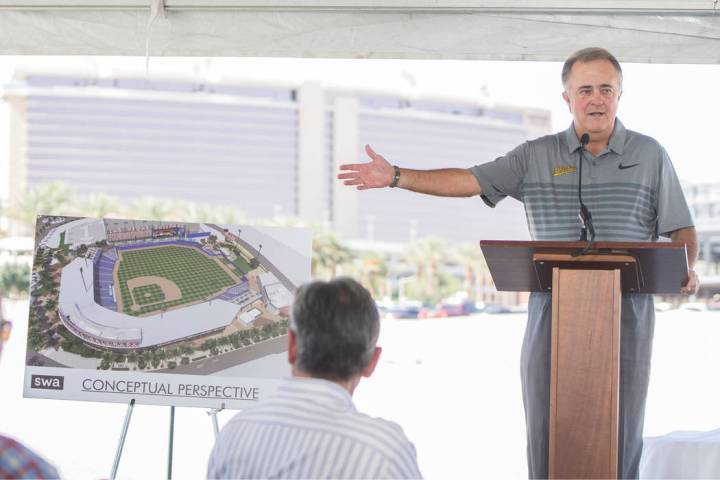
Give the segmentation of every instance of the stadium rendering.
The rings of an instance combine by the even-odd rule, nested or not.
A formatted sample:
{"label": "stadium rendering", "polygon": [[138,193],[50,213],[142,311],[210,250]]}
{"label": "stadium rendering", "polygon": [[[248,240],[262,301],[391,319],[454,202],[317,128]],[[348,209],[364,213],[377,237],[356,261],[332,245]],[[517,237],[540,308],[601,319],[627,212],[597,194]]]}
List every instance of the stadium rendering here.
{"label": "stadium rendering", "polygon": [[71,254],[61,270],[57,309],[61,322],[73,334],[89,346],[103,350],[124,351],[163,346],[216,334],[226,329],[239,328],[254,321],[267,311],[275,315],[288,307],[294,286],[266,261],[259,262],[250,246],[226,229],[214,225],[89,219],[76,219],[47,234],[40,243],[50,247],[66,245]]}

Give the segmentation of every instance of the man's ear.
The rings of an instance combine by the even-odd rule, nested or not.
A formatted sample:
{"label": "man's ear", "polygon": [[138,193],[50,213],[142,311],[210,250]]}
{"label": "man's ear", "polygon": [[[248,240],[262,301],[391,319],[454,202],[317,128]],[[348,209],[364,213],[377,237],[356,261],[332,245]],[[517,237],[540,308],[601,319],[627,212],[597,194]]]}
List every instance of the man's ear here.
{"label": "man's ear", "polygon": [[294,366],[297,359],[297,340],[295,332],[292,330],[288,330],[288,362]]}
{"label": "man's ear", "polygon": [[375,347],[373,354],[367,366],[362,370],[361,375],[364,377],[370,377],[373,373],[376,367],[382,352],[382,347]]}
{"label": "man's ear", "polygon": [[570,100],[568,95],[566,91],[563,91],[562,93],[562,97],[565,102],[567,105],[570,112],[572,113],[572,109],[570,104]]}

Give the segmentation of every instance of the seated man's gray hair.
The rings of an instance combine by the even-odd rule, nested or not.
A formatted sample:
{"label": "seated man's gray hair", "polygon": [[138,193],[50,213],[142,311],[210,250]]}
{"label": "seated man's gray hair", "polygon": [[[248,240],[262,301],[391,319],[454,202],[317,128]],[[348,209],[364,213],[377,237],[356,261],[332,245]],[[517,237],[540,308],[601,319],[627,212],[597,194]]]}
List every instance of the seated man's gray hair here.
{"label": "seated man's gray hair", "polygon": [[296,367],[303,371],[318,377],[330,380],[348,380],[363,370],[372,358],[379,333],[379,314],[375,303],[371,295],[362,285],[350,278],[338,278],[328,282],[316,281],[302,286],[296,292],[290,324],[290,328],[296,335],[298,349]]}

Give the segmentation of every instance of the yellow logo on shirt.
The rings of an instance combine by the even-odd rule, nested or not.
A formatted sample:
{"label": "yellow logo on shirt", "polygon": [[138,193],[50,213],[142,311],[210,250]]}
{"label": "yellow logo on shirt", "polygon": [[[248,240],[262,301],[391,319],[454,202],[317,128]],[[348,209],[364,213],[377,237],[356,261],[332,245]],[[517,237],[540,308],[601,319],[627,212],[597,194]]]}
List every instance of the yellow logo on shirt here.
{"label": "yellow logo on shirt", "polygon": [[555,167],[553,171],[553,176],[560,176],[566,174],[575,173],[576,171],[576,167],[572,166],[565,166],[561,167]]}

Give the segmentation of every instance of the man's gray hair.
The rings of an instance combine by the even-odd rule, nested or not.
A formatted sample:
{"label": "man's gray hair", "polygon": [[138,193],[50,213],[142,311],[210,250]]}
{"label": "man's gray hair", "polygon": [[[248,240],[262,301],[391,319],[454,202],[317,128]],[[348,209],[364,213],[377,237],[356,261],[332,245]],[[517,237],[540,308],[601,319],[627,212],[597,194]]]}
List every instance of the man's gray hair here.
{"label": "man's gray hair", "polygon": [[585,63],[598,60],[606,60],[610,62],[618,73],[618,79],[619,85],[621,88],[623,76],[621,67],[615,56],[605,49],[597,47],[591,47],[579,50],[572,54],[565,62],[563,66],[561,77],[563,88],[567,89],[567,84],[573,65],[577,62]]}
{"label": "man's gray hair", "polygon": [[369,363],[374,352],[379,332],[379,314],[375,303],[370,293],[361,285],[353,279],[340,277],[328,282],[316,281],[302,286],[296,291],[290,323],[290,328],[296,335],[298,349],[296,367],[309,374],[330,380],[348,380],[362,371]]}

